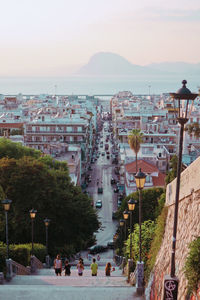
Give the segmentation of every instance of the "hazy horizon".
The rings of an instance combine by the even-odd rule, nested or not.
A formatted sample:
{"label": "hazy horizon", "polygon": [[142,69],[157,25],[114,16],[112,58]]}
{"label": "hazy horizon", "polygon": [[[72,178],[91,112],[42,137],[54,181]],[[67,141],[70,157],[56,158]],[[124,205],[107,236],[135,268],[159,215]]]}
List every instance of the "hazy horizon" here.
{"label": "hazy horizon", "polygon": [[8,0],[1,3],[0,33],[1,41],[0,57],[1,63],[0,76],[49,76],[57,76],[72,72],[87,63],[94,54],[100,52],[110,52],[118,54],[133,64],[142,65],[163,62],[176,62],[181,61],[191,63],[200,63],[200,0],[172,0],[166,1],[152,0],[149,4],[149,0],[134,1],[130,0],[84,0],[41,0]]}

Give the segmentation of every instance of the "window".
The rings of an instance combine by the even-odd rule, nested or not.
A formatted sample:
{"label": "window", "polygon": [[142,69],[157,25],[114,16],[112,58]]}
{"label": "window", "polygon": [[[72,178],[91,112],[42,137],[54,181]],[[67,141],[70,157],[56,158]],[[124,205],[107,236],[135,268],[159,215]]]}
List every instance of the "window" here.
{"label": "window", "polygon": [[78,126],[78,132],[82,132],[82,126]]}
{"label": "window", "polygon": [[72,132],[72,127],[71,126],[67,126],[67,132]]}

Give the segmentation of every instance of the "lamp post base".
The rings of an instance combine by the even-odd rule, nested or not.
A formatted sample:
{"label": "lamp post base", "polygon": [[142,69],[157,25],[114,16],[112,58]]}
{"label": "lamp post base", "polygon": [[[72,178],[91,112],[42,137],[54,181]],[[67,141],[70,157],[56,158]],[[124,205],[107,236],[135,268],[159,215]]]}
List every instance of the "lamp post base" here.
{"label": "lamp post base", "polygon": [[45,258],[46,264],[46,268],[50,268],[50,256],[48,255],[47,254]]}
{"label": "lamp post base", "polygon": [[140,295],[144,294],[144,289],[145,291],[144,284],[144,262],[141,261],[140,263],[138,260],[136,268],[137,270],[136,285],[136,291],[138,295]]}
{"label": "lamp post base", "polygon": [[130,280],[130,274],[133,268],[133,259],[128,259],[128,283]]}
{"label": "lamp post base", "polygon": [[164,295],[163,300],[167,300],[168,299],[173,300],[177,300],[178,294],[178,283],[179,281],[177,277],[171,277],[170,275],[166,275],[164,278]]}

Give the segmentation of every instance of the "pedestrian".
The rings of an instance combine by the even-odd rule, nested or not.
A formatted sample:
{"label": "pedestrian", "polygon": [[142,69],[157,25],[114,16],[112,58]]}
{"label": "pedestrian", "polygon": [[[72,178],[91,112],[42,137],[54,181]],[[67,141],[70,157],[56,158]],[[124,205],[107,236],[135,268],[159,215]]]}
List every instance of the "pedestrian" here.
{"label": "pedestrian", "polygon": [[65,263],[64,268],[65,272],[65,276],[70,276],[71,272],[70,268],[71,270],[71,265],[70,265],[68,260],[66,260]]}
{"label": "pedestrian", "polygon": [[106,265],[105,270],[105,274],[106,276],[110,276],[111,270],[112,267],[110,262],[109,261]]}
{"label": "pedestrian", "polygon": [[83,274],[84,266],[81,259],[79,259],[79,263],[77,264],[78,274],[80,276],[84,275]]}
{"label": "pedestrian", "polygon": [[97,258],[97,260],[100,261],[100,255],[98,253]]}
{"label": "pedestrian", "polygon": [[92,276],[97,276],[98,264],[97,265],[96,260],[97,259],[93,258],[93,261],[90,267],[92,272],[91,271]]}
{"label": "pedestrian", "polygon": [[61,277],[62,269],[62,263],[59,253],[54,261],[54,267],[56,276],[60,275]]}
{"label": "pedestrian", "polygon": [[84,261],[82,257],[80,255],[79,261],[80,259],[82,263],[84,266]]}

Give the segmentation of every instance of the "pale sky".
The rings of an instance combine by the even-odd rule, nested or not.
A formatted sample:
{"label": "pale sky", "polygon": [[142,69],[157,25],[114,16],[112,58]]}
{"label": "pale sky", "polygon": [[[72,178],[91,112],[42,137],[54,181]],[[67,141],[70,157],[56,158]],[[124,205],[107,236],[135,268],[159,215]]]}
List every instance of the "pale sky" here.
{"label": "pale sky", "polygon": [[69,0],[0,0],[1,15],[0,20],[0,37],[1,41],[0,54],[0,76],[33,75],[64,75],[72,67],[86,64],[92,55],[98,52],[112,52],[120,55],[135,64],[143,65],[155,62],[176,61],[182,61],[196,63],[200,62],[200,0],[194,0]]}

